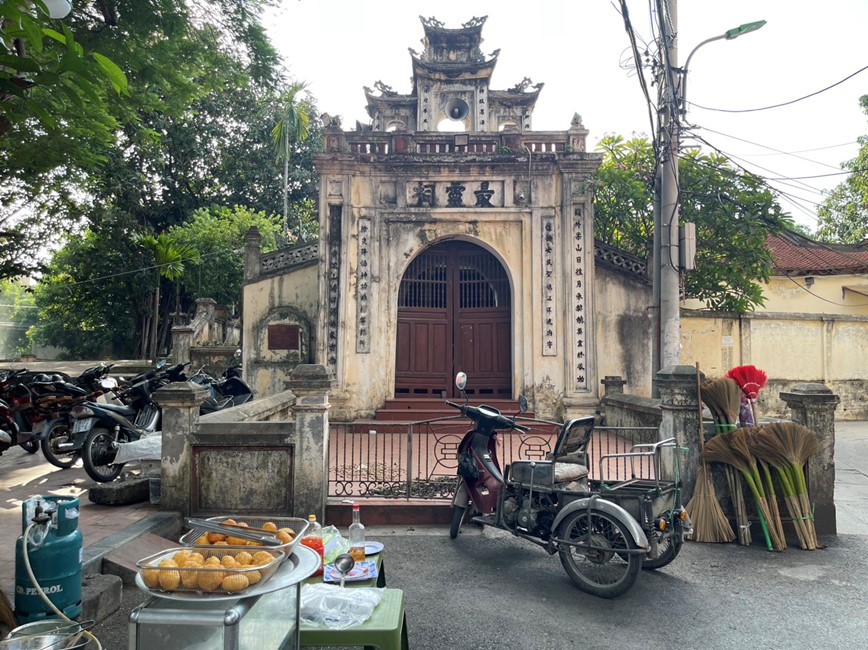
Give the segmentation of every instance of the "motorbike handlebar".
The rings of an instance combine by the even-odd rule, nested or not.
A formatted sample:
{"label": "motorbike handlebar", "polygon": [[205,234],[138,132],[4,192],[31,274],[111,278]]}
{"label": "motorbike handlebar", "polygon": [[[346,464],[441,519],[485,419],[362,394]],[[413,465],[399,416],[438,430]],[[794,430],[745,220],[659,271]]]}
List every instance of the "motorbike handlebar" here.
{"label": "motorbike handlebar", "polygon": [[459,410],[461,414],[477,423],[481,420],[487,420],[492,423],[494,429],[510,428],[525,432],[530,430],[530,427],[518,424],[513,420],[504,416],[495,410],[481,409],[481,408],[468,405],[462,405],[446,400],[445,403],[450,406]]}

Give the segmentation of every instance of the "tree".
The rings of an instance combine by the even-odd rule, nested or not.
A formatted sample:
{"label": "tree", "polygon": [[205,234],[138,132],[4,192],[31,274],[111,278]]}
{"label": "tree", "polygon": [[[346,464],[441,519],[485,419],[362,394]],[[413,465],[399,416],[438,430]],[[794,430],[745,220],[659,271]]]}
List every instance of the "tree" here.
{"label": "tree", "polygon": [[[287,88],[280,99],[281,107],[279,119],[274,127],[272,135],[277,153],[277,159],[283,161],[283,216],[288,229],[289,184],[290,180],[289,167],[293,146],[298,142],[303,142],[308,139],[310,118],[309,113],[301,104],[298,95],[307,88],[307,84],[300,82],[295,82]],[[300,221],[297,236],[304,241],[304,228]]]}
{"label": "tree", "polygon": [[[770,188],[760,178],[736,168],[723,156],[692,150],[683,154],[679,160],[681,221],[696,223],[697,254],[696,270],[685,273],[685,296],[702,300],[713,310],[745,312],[764,302],[760,283],[770,280],[772,258],[765,244],[767,237],[789,226],[793,222],[782,210]],[[595,236],[605,242],[647,259],[653,231],[654,157],[652,143],[641,137],[626,142],[620,136],[606,136],[599,145],[606,156],[594,178]]]}
{"label": "tree", "polygon": [[[860,149],[856,157],[842,165],[843,169],[851,171],[846,180],[834,188],[818,209],[818,228],[815,236],[824,241],[853,244],[868,240],[868,134],[858,137]],[[860,97],[860,106],[868,116],[868,95]]]}
{"label": "tree", "polygon": [[215,206],[196,210],[189,221],[171,228],[169,233],[175,241],[196,250],[199,254],[186,265],[180,283],[185,299],[190,302],[198,298],[212,298],[220,304],[231,305],[240,303],[244,271],[243,249],[249,229],[255,226],[262,236],[262,250],[266,252],[276,248],[276,235],[282,231],[282,218],[278,215],[268,215],[239,206],[232,208]]}
{"label": "tree", "polygon": [[131,358],[139,352],[136,345],[140,325],[151,310],[152,265],[143,248],[135,244],[130,234],[129,223],[117,212],[105,211],[99,231],[87,231],[81,235],[68,236],[64,244],[53,256],[35,289],[35,296],[40,322],[29,334],[34,342],[66,349],[68,358],[95,359],[108,357]]}
{"label": "tree", "polygon": [[[197,254],[196,250],[191,246],[179,243],[167,233],[161,233],[156,237],[149,235],[138,236],[138,242],[153,255],[153,265],[155,278],[153,306],[153,313],[149,330],[150,338],[148,348],[148,356],[152,359],[156,359],[158,350],[158,336],[160,316],[161,277],[175,284],[183,275],[186,262],[194,261]],[[177,293],[176,308],[180,300],[179,293]]]}
{"label": "tree", "polygon": [[0,280],[0,319],[3,329],[0,333],[0,358],[7,359],[13,359],[29,352],[31,347],[27,335],[27,329],[38,322],[34,296],[32,292],[25,282],[14,280]]}

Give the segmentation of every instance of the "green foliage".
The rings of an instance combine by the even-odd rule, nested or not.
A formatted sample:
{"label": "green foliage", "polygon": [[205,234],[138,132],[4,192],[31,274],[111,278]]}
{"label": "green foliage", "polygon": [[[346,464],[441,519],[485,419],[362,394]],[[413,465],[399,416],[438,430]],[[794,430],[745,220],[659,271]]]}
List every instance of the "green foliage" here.
{"label": "green foliage", "polygon": [[[738,170],[724,157],[694,150],[683,154],[679,162],[681,209],[680,221],[696,223],[697,254],[696,270],[685,273],[686,296],[704,301],[710,309],[723,311],[746,312],[763,303],[761,283],[770,279],[772,257],[764,244],[767,236],[792,225],[791,219],[783,213],[772,192],[760,178]],[[594,179],[595,238],[643,258],[648,258],[653,238],[654,154],[651,142],[643,137],[625,141],[619,136],[606,136],[599,145],[606,156]]]}
{"label": "green foliage", "polygon": [[[818,209],[818,229],[815,236],[820,240],[837,243],[855,244],[868,240],[868,134],[857,138],[861,148],[855,158],[842,164],[842,168],[851,172],[849,176],[832,191]],[[868,95],[860,97],[860,104],[864,112],[868,115]]]}
{"label": "green foliage", "polygon": [[0,358],[7,359],[14,359],[29,352],[31,347],[27,335],[28,328],[37,322],[37,314],[33,292],[24,284],[17,280],[0,280],[0,321],[3,325],[0,335]]}
{"label": "green foliage", "polygon": [[87,231],[81,236],[69,237],[65,244],[53,257],[35,290],[36,304],[39,309],[39,323],[30,334],[36,342],[68,349],[70,358],[96,359],[111,356],[130,357],[134,355],[139,319],[149,311],[153,279],[152,263],[143,248],[136,244],[125,222],[115,214],[106,214],[100,231]]}
{"label": "green foliage", "polygon": [[228,305],[240,303],[243,278],[243,250],[248,230],[255,226],[262,236],[262,250],[267,251],[276,249],[276,235],[281,231],[282,219],[278,215],[268,216],[263,212],[256,212],[241,206],[231,208],[214,206],[197,210],[187,222],[170,228],[169,234],[176,242],[198,252],[197,259],[186,261],[181,283],[184,294],[189,301],[199,298],[212,298],[220,304]]}

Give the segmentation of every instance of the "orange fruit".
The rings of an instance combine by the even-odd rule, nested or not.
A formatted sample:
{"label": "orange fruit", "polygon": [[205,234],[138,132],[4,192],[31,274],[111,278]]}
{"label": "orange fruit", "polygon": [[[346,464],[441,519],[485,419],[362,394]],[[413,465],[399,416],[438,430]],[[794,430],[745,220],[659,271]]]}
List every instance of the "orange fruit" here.
{"label": "orange fruit", "polygon": [[263,524],[262,527],[263,530],[273,531],[277,531],[278,529],[275,523],[268,521]]}

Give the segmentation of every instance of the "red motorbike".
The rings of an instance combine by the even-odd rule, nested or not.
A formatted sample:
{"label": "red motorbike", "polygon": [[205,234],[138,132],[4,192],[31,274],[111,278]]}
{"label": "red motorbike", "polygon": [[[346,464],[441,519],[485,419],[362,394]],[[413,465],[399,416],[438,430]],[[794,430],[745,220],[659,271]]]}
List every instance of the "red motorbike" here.
{"label": "red motorbike", "polygon": [[[623,594],[633,586],[641,568],[658,569],[672,562],[680,551],[684,537],[690,530],[689,520],[680,500],[681,488],[679,482],[662,480],[661,449],[676,447],[674,439],[634,446],[628,453],[604,454],[600,459],[601,475],[605,460],[618,457],[633,460],[650,456],[655,468],[655,478],[614,481],[589,480],[587,451],[595,423],[594,417],[571,419],[561,426],[554,449],[544,461],[512,461],[503,473],[497,456],[499,430],[529,431],[528,427],[486,405],[474,406],[446,401],[475,425],[465,434],[458,448],[458,481],[453,502],[453,518],[449,537],[456,538],[469,509],[476,512],[473,522],[502,529],[541,546],[551,555],[557,553],[566,572],[581,590],[600,597],[611,598]],[[459,373],[456,384],[463,393],[466,382],[465,373]],[[527,409],[527,401],[522,397],[519,401],[520,412]]]}

